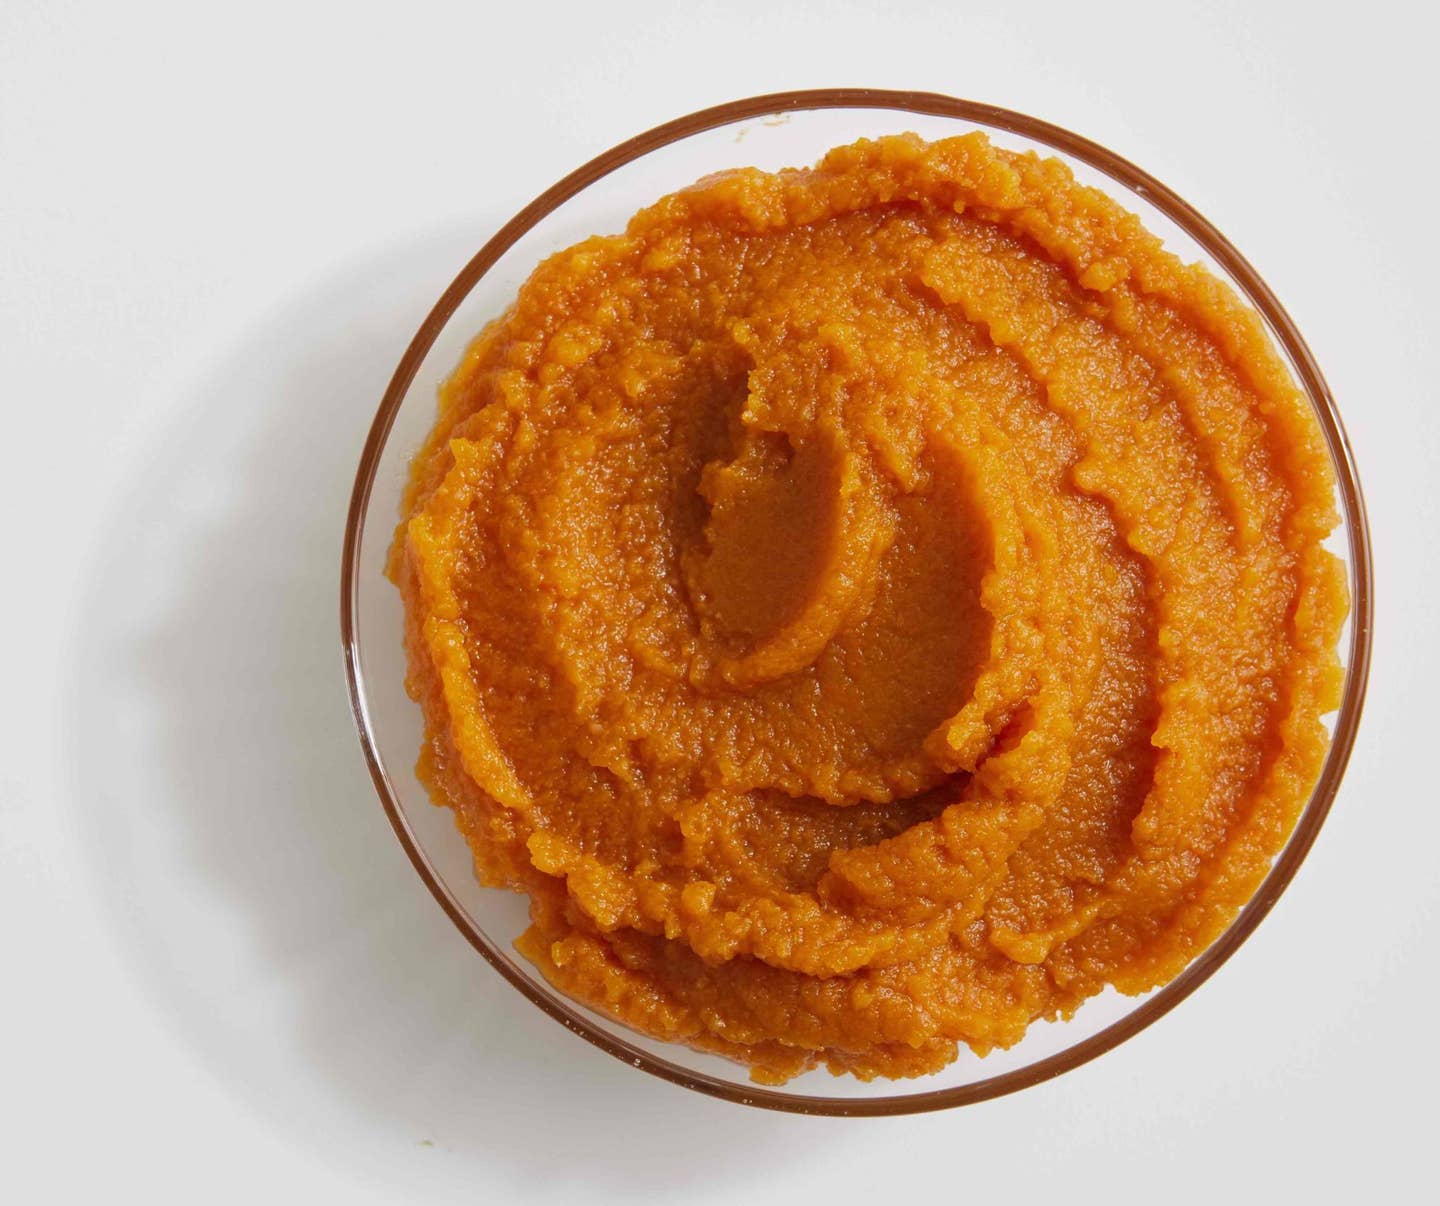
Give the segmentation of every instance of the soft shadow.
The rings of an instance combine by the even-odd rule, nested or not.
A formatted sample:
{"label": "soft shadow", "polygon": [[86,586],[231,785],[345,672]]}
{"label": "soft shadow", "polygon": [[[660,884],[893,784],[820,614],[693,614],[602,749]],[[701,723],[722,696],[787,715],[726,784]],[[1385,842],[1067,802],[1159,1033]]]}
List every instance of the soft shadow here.
{"label": "soft shadow", "polygon": [[813,1152],[825,1124],[764,1114],[699,1097],[627,1068],[564,1031],[503,983],[454,930],[414,874],[387,825],[363,767],[345,699],[337,631],[339,546],[354,466],[374,408],[407,339],[473,242],[465,232],[397,249],[292,299],[212,362],[171,406],[176,424],[153,442],[144,476],[116,498],[97,547],[70,676],[78,821],[85,835],[100,907],[114,918],[121,949],[167,1021],[222,1083],[300,1144],[345,1162],[362,1175],[461,1194],[482,1161],[487,1185],[525,1186],[527,1198],[571,1196],[582,1185],[628,1189],[641,1196],[680,1191],[703,1176],[711,1188],[741,1189],[787,1146]]}

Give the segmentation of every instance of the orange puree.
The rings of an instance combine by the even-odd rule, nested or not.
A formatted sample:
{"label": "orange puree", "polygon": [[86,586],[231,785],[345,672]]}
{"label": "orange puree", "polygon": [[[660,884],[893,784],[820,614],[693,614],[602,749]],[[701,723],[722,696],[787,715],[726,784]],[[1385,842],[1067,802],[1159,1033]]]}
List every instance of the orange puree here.
{"label": "orange puree", "polygon": [[977,134],[929,144],[909,135],[837,148],[811,170],[717,174],[638,213],[621,236],[592,238],[543,262],[443,387],[435,432],[416,458],[391,568],[404,597],[411,688],[428,724],[420,771],[436,801],[453,809],[483,882],[529,894],[531,925],[517,945],[561,991],[643,1032],[735,1058],[772,1083],[819,1065],[864,1077],[917,1075],[1018,1040],[1034,1020],[1063,1018],[1108,985],[1134,995],[1170,980],[1227,925],[1260,881],[1317,779],[1342,676],[1335,650],[1347,603],[1342,566],[1320,543],[1335,525],[1332,473],[1318,425],[1253,313],[1204,269],[1181,264],[1129,214],[1052,160],[1000,151]]}

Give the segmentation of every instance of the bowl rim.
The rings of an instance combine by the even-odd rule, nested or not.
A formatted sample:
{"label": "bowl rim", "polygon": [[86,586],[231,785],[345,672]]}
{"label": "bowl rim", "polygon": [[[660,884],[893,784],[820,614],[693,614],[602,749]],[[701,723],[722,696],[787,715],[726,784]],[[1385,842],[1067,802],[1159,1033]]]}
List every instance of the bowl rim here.
{"label": "bowl rim", "polygon": [[[1310,849],[1332,804],[1351,753],[1364,701],[1370,667],[1374,609],[1370,531],[1354,456],[1334,400],[1313,355],[1287,312],[1251,264],[1200,212],[1151,175],[1112,151],[1062,127],[1012,110],[931,92],[854,88],[825,88],[758,95],[703,109],[652,128],[595,157],[544,191],[501,227],[467,263],[432,308],[405,351],[387,387],[364,444],[346,519],[341,565],[340,630],[350,706],[370,776],[397,838],[430,892],[472,946],[517,990],[566,1028],[625,1063],[676,1084],[730,1102],[786,1112],[830,1116],[882,1116],[925,1112],[988,1100],[1048,1081],[1107,1052],[1160,1019],[1204,983],[1244,942],[1274,906]],[[1085,163],[1155,206],[1201,246],[1239,285],[1290,359],[1323,430],[1340,491],[1348,541],[1352,634],[1342,699],[1322,772],[1302,813],[1259,888],[1222,934],[1177,976],[1115,1022],[1080,1042],[1027,1066],[957,1087],[868,1098],[814,1096],[731,1082],[677,1065],[597,1028],[574,1003],[526,978],[474,927],[428,860],[406,820],[380,757],[365,704],[358,637],[360,555],[365,518],[379,462],[397,413],[427,353],[461,302],[503,254],[543,218],[596,181],[645,154],[696,134],[743,120],[799,111],[846,108],[887,110],[954,118],[1019,135]]]}

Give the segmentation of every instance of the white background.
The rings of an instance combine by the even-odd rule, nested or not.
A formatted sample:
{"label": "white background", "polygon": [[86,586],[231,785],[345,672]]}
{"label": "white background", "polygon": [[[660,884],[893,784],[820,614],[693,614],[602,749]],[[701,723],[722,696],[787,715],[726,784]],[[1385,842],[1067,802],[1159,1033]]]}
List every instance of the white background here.
{"label": "white background", "polygon": [[[0,642],[0,1195],[9,1201],[774,1202],[1070,1197],[1185,1202],[1258,1196],[1414,1201],[1433,1194],[1440,888],[1436,490],[1440,483],[1435,35],[1415,5],[810,3],[524,4],[76,4],[7,0],[0,4],[0,496],[5,522]],[[1234,959],[1180,1010],[1098,1062],[1016,1097],[941,1115],[870,1121],[793,1119],[714,1102],[641,1075],[569,1036],[516,995],[464,944],[411,871],[373,797],[345,706],[336,625],[339,541],[350,479],[373,408],[412,329],[459,266],[520,205],[584,159],[659,121],[746,93],[835,84],[925,88],[990,101],[1057,121],[1121,151],[1195,202],[1254,261],[1305,330],[1341,404],[1369,491],[1380,603],[1370,701],[1345,787],[1311,857],[1273,914]]]}

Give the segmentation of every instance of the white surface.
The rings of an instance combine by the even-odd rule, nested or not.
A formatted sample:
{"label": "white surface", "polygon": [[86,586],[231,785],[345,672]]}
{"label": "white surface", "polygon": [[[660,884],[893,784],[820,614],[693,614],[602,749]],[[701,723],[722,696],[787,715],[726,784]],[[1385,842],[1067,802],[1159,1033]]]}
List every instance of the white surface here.
{"label": "white surface", "polygon": [[[1431,1182],[1440,829],[1434,758],[1440,460],[1433,160],[1434,36],[1413,5],[1294,5],[988,5],[776,4],[523,6],[491,18],[478,5],[70,5],[7,0],[0,12],[0,503],[9,523],[1,612],[5,675],[0,707],[0,1194],[7,1200],[458,1202],[770,1202],[1038,1195],[1175,1180],[1164,1201],[1245,1197],[1243,1187],[1414,1201]],[[1022,1095],[948,1114],[879,1121],[811,1120],[742,1111],[639,1075],[559,1030],[474,957],[410,870],[373,798],[346,712],[335,626],[339,537],[350,480],[370,414],[409,334],[460,263],[519,205],[588,156],[657,121],[745,93],[838,83],[927,88],[996,102],[1056,120],[1126,153],[1197,204],[1250,256],[1295,315],[1341,399],[1370,499],[1381,591],[1371,699],[1347,783],[1314,852],[1274,913],[1234,959],[1182,1009],[1100,1061]]]}

